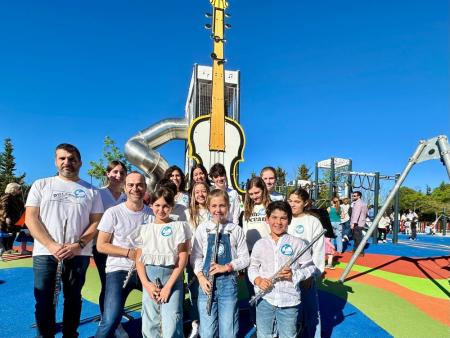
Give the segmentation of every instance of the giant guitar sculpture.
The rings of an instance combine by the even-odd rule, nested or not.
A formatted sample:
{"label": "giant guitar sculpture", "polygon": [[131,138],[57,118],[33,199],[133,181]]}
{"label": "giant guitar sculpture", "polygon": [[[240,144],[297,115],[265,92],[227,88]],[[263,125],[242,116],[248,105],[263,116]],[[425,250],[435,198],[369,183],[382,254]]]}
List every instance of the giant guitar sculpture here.
{"label": "giant guitar sculpture", "polygon": [[224,21],[225,15],[225,9],[229,6],[226,0],[209,0],[213,8],[211,31],[212,29],[213,50],[211,57],[213,62],[212,69],[212,97],[211,114],[201,116],[192,121],[188,131],[189,156],[199,163],[203,164],[207,171],[214,163],[220,163],[224,165],[227,170],[229,182],[234,189],[242,193],[237,180],[237,166],[238,162],[243,161],[243,152],[245,144],[245,136],[242,128],[239,123],[226,115],[225,96],[225,72],[224,65],[225,61],[224,54],[224,31],[226,26]]}

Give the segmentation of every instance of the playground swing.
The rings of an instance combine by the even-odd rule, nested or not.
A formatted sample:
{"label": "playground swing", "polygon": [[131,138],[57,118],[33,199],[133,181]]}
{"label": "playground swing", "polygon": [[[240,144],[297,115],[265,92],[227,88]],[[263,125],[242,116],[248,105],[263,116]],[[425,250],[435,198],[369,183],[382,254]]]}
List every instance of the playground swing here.
{"label": "playground swing", "polygon": [[415,164],[429,160],[436,159],[440,159],[445,166],[450,180],[450,148],[447,136],[441,135],[425,141],[426,140],[421,140],[415,151],[409,160],[403,171],[397,179],[394,187],[391,191],[379,213],[377,215],[358,247],[357,247],[339,280],[342,284],[344,282],[359,255],[362,251],[370,237],[377,227],[382,216],[390,204],[394,199],[394,197],[410,171]]}

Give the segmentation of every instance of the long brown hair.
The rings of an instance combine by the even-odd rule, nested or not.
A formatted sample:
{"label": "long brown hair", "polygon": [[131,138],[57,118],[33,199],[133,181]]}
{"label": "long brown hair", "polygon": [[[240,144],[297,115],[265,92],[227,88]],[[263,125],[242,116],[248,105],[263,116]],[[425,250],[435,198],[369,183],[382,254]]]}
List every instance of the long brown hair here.
{"label": "long brown hair", "polygon": [[[193,184],[190,198],[189,213],[189,222],[195,227],[193,228],[197,228],[199,224],[199,215],[200,207],[196,200],[195,201],[195,196],[194,192],[196,187],[200,185],[202,185],[206,190],[209,196],[209,192],[210,190],[208,184],[205,182],[199,182]],[[207,207],[208,196],[207,195],[205,203],[205,207]]]}
{"label": "long brown hair", "polygon": [[248,221],[253,211],[255,205],[254,201],[250,198],[249,194],[249,190],[255,187],[262,190],[262,206],[267,207],[271,201],[269,195],[267,188],[264,182],[261,177],[256,176],[256,177],[251,178],[248,182],[246,187],[246,191],[244,203],[244,220]]}

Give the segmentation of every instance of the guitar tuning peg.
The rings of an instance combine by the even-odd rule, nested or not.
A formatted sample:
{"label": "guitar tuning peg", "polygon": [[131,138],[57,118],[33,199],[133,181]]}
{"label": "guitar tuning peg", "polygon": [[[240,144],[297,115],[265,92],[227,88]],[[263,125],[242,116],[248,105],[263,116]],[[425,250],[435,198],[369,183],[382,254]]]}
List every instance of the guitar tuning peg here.
{"label": "guitar tuning peg", "polygon": [[212,16],[212,14],[210,13],[205,13],[205,17],[207,18],[211,18]]}
{"label": "guitar tuning peg", "polygon": [[227,29],[231,29],[232,26],[229,24],[225,24],[225,28]]}
{"label": "guitar tuning peg", "polygon": [[230,14],[226,12],[225,11],[225,16],[226,18],[230,18],[231,16],[231,14]]}
{"label": "guitar tuning peg", "polygon": [[211,29],[212,27],[212,25],[210,24],[205,24],[204,27],[206,29]]}

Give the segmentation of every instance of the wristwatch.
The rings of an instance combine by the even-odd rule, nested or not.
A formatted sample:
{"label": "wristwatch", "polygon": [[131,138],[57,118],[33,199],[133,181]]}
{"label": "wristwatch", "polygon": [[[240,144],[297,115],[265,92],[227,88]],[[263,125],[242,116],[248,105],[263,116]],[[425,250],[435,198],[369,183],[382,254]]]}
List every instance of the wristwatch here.
{"label": "wristwatch", "polygon": [[84,244],[81,239],[77,242],[82,250],[83,249],[84,249],[86,245],[85,246],[85,242]]}

